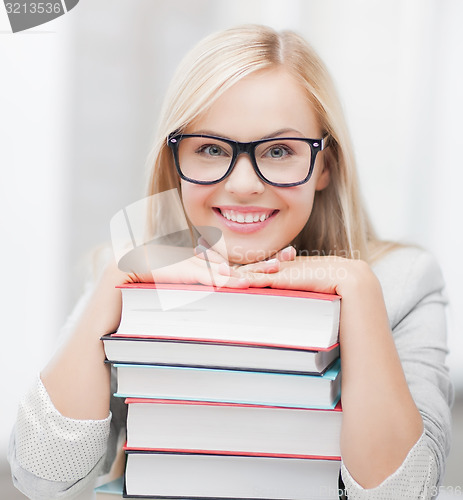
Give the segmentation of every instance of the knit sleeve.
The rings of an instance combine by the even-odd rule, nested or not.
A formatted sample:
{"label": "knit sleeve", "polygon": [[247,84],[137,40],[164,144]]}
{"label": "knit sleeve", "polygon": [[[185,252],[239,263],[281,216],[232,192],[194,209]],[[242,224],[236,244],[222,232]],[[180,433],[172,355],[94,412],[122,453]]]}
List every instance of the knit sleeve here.
{"label": "knit sleeve", "polygon": [[54,406],[38,376],[36,381],[20,403],[15,428],[10,442],[9,457],[14,481],[16,486],[31,499],[42,499],[58,498],[64,494],[68,495],[71,489],[79,491],[96,478],[105,454],[111,419],[111,414],[104,420],[77,420],[62,416]]}
{"label": "knit sleeve", "polygon": [[[54,406],[39,376],[37,376],[34,382],[19,404],[16,421],[11,436],[8,457],[15,486],[32,500],[46,500],[73,496],[91,484],[99,474],[108,472],[112,457],[108,457],[107,450],[114,452],[114,443],[117,439],[119,417],[113,418],[114,408],[105,420],[78,420],[63,416]],[[72,333],[93,292],[93,283],[89,282],[83,294],[61,330],[58,345]],[[111,430],[115,438],[107,440]]]}
{"label": "knit sleeve", "polygon": [[438,471],[437,464],[432,452],[427,445],[424,431],[420,438],[410,451],[401,466],[390,476],[375,488],[367,489],[362,488],[352,477],[343,463],[341,466],[341,473],[343,481],[347,494],[348,500],[428,500],[434,497],[437,491],[437,485]]}

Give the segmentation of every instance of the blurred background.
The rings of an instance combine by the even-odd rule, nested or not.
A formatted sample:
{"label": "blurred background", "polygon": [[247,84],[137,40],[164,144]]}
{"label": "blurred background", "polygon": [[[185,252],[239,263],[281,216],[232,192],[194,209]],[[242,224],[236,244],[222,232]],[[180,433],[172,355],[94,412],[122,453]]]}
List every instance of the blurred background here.
{"label": "blurred background", "polygon": [[460,494],[463,483],[463,319],[461,314],[463,271],[459,249],[463,248],[463,234],[460,220],[463,180],[462,142],[463,90],[463,3],[459,0],[191,0],[82,0],[65,16],[25,32],[12,35],[4,9],[0,6],[0,209],[2,279],[1,310],[0,389],[3,401],[0,416],[0,475],[6,499],[25,498],[10,488],[5,454],[19,399],[51,354],[61,326],[82,289],[94,248],[109,240],[109,220],[119,209],[143,197],[148,157],[164,92],[180,59],[190,47],[210,32],[242,23],[260,23],[298,31],[315,47],[331,71],[343,102],[356,151],[364,197],[380,236],[422,245],[438,256],[448,285],[450,354],[448,361],[456,389],[454,413],[454,442],[441,499]]}

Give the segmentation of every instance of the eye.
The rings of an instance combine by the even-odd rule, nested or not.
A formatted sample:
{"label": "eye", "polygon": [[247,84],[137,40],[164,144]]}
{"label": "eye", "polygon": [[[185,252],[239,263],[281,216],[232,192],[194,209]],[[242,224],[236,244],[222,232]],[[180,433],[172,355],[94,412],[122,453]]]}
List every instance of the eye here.
{"label": "eye", "polygon": [[281,159],[291,155],[292,154],[292,150],[288,147],[284,145],[273,145],[267,149],[263,156],[264,156],[271,159]]}
{"label": "eye", "polygon": [[220,145],[216,144],[206,144],[197,149],[197,153],[212,157],[214,157],[227,156],[228,154]]}

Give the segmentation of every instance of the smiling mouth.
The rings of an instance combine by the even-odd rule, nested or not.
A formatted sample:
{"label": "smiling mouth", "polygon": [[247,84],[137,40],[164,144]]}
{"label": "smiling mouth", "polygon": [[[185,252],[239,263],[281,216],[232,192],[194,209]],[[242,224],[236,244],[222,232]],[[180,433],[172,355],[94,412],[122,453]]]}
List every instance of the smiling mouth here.
{"label": "smiling mouth", "polygon": [[262,222],[266,221],[267,219],[276,214],[279,210],[253,211],[239,211],[228,209],[222,209],[215,207],[212,209],[229,221],[241,224],[250,224]]}

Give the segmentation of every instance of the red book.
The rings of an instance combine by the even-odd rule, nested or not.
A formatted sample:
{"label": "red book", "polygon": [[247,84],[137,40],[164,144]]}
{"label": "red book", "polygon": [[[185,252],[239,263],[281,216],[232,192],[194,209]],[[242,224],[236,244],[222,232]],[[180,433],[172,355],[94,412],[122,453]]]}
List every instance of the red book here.
{"label": "red book", "polygon": [[114,337],[150,337],[177,340],[183,340],[306,349],[318,351],[331,348],[338,343],[340,304],[340,297],[336,295],[268,288],[233,289],[229,288],[214,289],[210,287],[197,285],[148,284],[125,284],[122,288],[123,305],[121,323]]}
{"label": "red book", "polygon": [[299,457],[318,456],[340,459],[340,437],[342,418],[341,402],[333,409],[308,409],[253,405],[167,400],[127,398],[128,411],[127,424],[127,441],[126,445],[128,450],[153,449],[168,451],[183,449],[196,453],[207,452],[223,454],[242,454],[260,456],[274,455]]}

